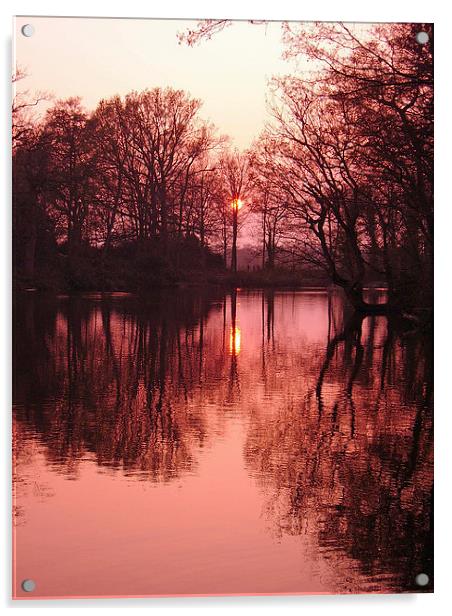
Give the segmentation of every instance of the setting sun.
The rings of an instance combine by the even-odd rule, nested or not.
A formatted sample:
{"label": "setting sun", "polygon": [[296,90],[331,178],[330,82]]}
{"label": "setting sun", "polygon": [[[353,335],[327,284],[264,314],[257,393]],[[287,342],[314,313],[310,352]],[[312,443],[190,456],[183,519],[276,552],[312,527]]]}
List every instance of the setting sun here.
{"label": "setting sun", "polygon": [[232,202],[232,207],[235,209],[239,210],[241,209],[243,205],[243,201],[240,199],[234,199]]}

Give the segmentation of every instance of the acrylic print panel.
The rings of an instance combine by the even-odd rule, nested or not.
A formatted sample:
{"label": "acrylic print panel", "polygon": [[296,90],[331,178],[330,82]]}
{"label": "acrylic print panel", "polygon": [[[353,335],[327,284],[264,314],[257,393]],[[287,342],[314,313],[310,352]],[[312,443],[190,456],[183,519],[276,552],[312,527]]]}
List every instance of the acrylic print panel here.
{"label": "acrylic print panel", "polygon": [[21,17],[16,19],[13,124],[14,290],[14,589],[14,598],[183,595],[432,592],[433,588],[432,535],[433,448],[432,435],[432,68],[433,30],[431,24],[326,24]]}

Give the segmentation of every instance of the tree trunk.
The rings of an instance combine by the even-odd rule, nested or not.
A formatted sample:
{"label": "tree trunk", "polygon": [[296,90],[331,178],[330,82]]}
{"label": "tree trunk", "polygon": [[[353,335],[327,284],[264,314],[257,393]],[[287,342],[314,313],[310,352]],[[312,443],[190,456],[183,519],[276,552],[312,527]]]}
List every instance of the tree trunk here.
{"label": "tree trunk", "polygon": [[36,202],[28,223],[28,232],[24,240],[25,245],[24,248],[24,259],[23,263],[24,273],[27,281],[31,282],[34,280],[35,270],[36,245],[37,243],[37,225],[38,207]]}
{"label": "tree trunk", "polygon": [[237,272],[237,239],[238,217],[238,210],[237,206],[234,206],[233,211],[233,228],[232,240],[231,263],[231,271],[235,273]]}

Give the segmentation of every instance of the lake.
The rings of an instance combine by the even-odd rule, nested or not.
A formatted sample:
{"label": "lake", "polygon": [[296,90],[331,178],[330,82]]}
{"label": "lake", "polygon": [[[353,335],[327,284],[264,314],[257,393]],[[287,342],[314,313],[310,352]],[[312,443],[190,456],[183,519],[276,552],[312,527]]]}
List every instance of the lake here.
{"label": "lake", "polygon": [[[14,594],[19,597],[112,596],[261,593],[332,593],[432,591],[432,583],[419,590],[414,581],[418,573],[432,574],[433,419],[431,334],[382,316],[359,318],[350,314],[340,293],[325,290],[275,291],[239,290],[234,292],[181,289],[160,291],[144,298],[126,294],[92,294],[52,297],[36,293],[18,295],[15,308],[14,357]],[[26,577],[36,581],[36,591],[27,594],[19,586]],[[384,291],[373,290],[373,300],[384,301]]]}

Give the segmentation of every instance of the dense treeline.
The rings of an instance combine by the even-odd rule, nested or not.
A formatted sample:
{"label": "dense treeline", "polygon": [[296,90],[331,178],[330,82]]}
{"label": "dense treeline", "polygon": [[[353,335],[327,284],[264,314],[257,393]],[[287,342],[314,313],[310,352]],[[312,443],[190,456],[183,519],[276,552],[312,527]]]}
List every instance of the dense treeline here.
{"label": "dense treeline", "polygon": [[91,115],[84,110],[79,99],[60,100],[48,111],[42,123],[29,129],[24,137],[15,139],[14,166],[16,254],[16,268],[26,282],[36,280],[36,265],[45,281],[46,268],[59,261],[59,267],[70,287],[140,284],[169,280],[183,261],[185,269],[201,261],[205,265],[222,263],[207,248],[212,236],[228,226],[223,219],[226,215],[223,204],[227,202],[218,171],[223,140],[217,137],[213,128],[199,119],[200,102],[181,91],[156,89],[102,101]]}
{"label": "dense treeline", "polygon": [[[299,25],[282,26],[286,57],[308,62],[311,68],[272,80],[272,119],[247,153],[232,152],[213,127],[200,119],[200,102],[182,91],[158,88],[101,101],[92,114],[83,109],[79,98],[57,102],[40,122],[26,122],[26,104],[17,104],[13,110],[15,273],[21,284],[65,286],[71,288],[141,288],[186,278],[199,271],[199,279],[209,279],[208,271],[227,267],[237,272],[237,235],[243,220],[256,225],[262,253],[262,269],[273,270],[288,265],[324,271],[332,283],[341,286],[356,309],[373,310],[363,300],[363,287],[371,279],[387,284],[390,309],[430,308],[432,303],[433,217],[433,31],[429,25],[421,25],[431,38],[425,46],[416,42],[417,23],[350,27],[345,24]],[[220,28],[227,22],[211,22],[187,37],[190,44]]]}

